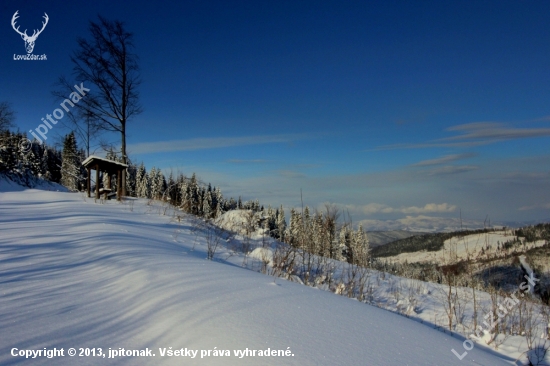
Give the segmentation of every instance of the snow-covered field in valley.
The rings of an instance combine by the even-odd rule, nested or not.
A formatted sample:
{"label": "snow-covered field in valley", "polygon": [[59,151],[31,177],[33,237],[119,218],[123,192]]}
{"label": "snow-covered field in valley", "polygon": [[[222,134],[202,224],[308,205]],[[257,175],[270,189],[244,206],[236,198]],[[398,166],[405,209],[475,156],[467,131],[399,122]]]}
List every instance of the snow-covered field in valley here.
{"label": "snow-covered field in valley", "polygon": [[[113,364],[140,365],[488,365],[513,365],[514,357],[502,355],[478,344],[460,360],[451,352],[464,353],[463,338],[453,336],[406,317],[325,291],[254,272],[239,265],[241,257],[217,254],[213,260],[208,260],[204,236],[198,235],[192,221],[186,216],[176,220],[144,200],[108,201],[102,204],[80,194],[18,188],[2,180],[0,184],[0,291],[2,298],[0,309],[0,365],[90,365]],[[64,349],[64,357],[27,359],[11,355],[20,351],[45,349]],[[108,358],[110,349],[150,350],[154,357],[128,357]],[[199,351],[195,357],[160,355],[164,349],[173,351],[183,349]],[[101,350],[105,357],[79,357],[79,348]],[[289,350],[289,356],[258,356],[267,350]],[[255,350],[256,354],[239,358],[235,350]],[[77,356],[67,356],[69,348],[77,349]]]}
{"label": "snow-covered field in valley", "polygon": [[[471,259],[486,259],[500,252],[500,245],[515,238],[512,230],[499,230],[494,232],[470,234],[460,238],[454,237],[445,241],[443,248],[437,251],[420,251],[412,253],[402,253],[395,256],[385,257],[384,259],[390,262],[398,262],[402,263],[406,261],[409,263],[423,262],[444,263],[448,263],[453,261]],[[529,249],[544,246],[545,240],[539,240],[534,242],[527,243],[519,246],[523,249]]]}

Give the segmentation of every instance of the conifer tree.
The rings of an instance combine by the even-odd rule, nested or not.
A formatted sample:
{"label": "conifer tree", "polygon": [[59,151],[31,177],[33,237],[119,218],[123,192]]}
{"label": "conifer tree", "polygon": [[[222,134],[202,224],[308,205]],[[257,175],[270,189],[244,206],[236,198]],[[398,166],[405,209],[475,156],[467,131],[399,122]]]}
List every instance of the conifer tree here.
{"label": "conifer tree", "polygon": [[185,176],[181,173],[180,172],[177,178],[175,189],[176,193],[175,192],[176,199],[174,203],[172,204],[177,207],[181,207],[183,201],[182,200],[182,194],[181,187],[182,185],[185,181]]}
{"label": "conifer tree", "polygon": [[353,263],[354,259],[353,256],[353,252],[351,238],[351,230],[350,230],[348,225],[344,225],[340,230],[338,242],[339,242],[339,247],[344,248],[343,251],[343,255],[345,259],[348,263]]}
{"label": "conifer tree", "polygon": [[278,211],[277,222],[277,238],[281,241],[285,241],[284,234],[286,230],[286,223],[284,211],[282,204],[280,207]]}
{"label": "conifer tree", "polygon": [[266,228],[267,229],[268,229],[271,236],[274,236],[276,227],[276,222],[277,220],[276,213],[271,206],[272,205],[269,205],[267,211]]}
{"label": "conifer tree", "polygon": [[61,180],[61,175],[62,155],[60,152],[53,148],[46,146],[42,160],[42,169],[47,177],[50,181],[59,183]]}
{"label": "conifer tree", "polygon": [[146,198],[147,196],[147,187],[148,185],[145,167],[143,163],[143,161],[138,168],[136,174],[136,196],[139,198]]}
{"label": "conifer tree", "polygon": [[360,223],[358,230],[354,233],[352,241],[353,258],[354,264],[362,266],[367,266],[369,258],[369,244],[367,236],[364,230],[362,225]]}
{"label": "conifer tree", "polygon": [[197,211],[199,211],[195,214],[202,217],[204,216],[203,207],[203,203],[205,198],[205,194],[206,190],[205,191],[204,187],[199,187],[197,205]]}
{"label": "conifer tree", "polygon": [[290,219],[288,228],[286,232],[285,241],[290,244],[294,246],[298,246],[302,244],[300,240],[302,232],[303,232],[302,227],[303,224],[301,215],[297,213],[295,209],[291,207],[290,214]]}
{"label": "conifer tree", "polygon": [[185,211],[188,212],[190,211],[189,192],[189,186],[187,180],[184,178],[181,182],[179,186],[181,199],[180,207]]}
{"label": "conifer tree", "polygon": [[166,190],[165,197],[168,198],[171,203],[175,205],[176,204],[177,196],[176,182],[174,180],[172,171],[171,170],[168,181],[166,183]]}
{"label": "conifer tree", "polygon": [[324,229],[323,220],[322,215],[317,212],[314,216],[312,220],[311,229],[311,234],[314,245],[314,250],[316,254],[323,256],[328,256],[328,247],[326,243],[328,238],[327,234]]}
{"label": "conifer tree", "polygon": [[154,167],[152,167],[148,175],[149,175],[150,188],[148,198],[155,199],[156,199],[156,195],[159,189],[158,184],[157,173],[157,169]]}
{"label": "conifer tree", "polygon": [[128,168],[126,170],[126,195],[130,197],[137,197],[136,189],[137,183],[137,169],[136,165],[132,163],[132,162],[129,158],[127,161]]}
{"label": "conifer tree", "polygon": [[[31,149],[25,154],[21,157],[25,170],[27,170],[33,175],[37,177],[42,177],[41,165],[41,161],[40,157],[42,154],[43,149],[41,145],[37,144],[31,144]],[[79,159],[76,160],[80,161]],[[78,183],[77,186],[78,188]]]}
{"label": "conifer tree", "polygon": [[209,219],[212,217],[212,198],[211,191],[206,191],[203,202],[202,207],[202,213],[204,218]]}
{"label": "conifer tree", "polygon": [[78,150],[76,144],[76,140],[73,132],[72,132],[65,136],[63,146],[62,158],[61,173],[61,184],[68,188],[69,190],[74,191],[78,191],[78,185],[80,178],[79,174],[80,172],[80,162],[78,156]]}
{"label": "conifer tree", "polygon": [[198,215],[200,207],[199,206],[199,194],[200,194],[197,180],[196,175],[194,172],[189,183],[189,198],[188,196],[189,204],[189,211],[191,214]]}
{"label": "conifer tree", "polygon": [[166,188],[166,181],[164,175],[161,170],[162,169],[156,169],[155,174],[152,178],[153,182],[152,187],[152,193],[151,195],[153,199],[160,199],[162,198]]}
{"label": "conifer tree", "polygon": [[53,181],[52,173],[50,171],[50,166],[49,162],[52,155],[53,155],[50,150],[49,146],[44,146],[42,155],[40,161],[41,167],[41,171],[43,175],[44,179],[48,180]]}
{"label": "conifer tree", "polygon": [[215,218],[220,217],[223,213],[223,209],[224,203],[223,196],[219,187],[215,187],[217,188],[214,190],[214,194],[215,214]]}

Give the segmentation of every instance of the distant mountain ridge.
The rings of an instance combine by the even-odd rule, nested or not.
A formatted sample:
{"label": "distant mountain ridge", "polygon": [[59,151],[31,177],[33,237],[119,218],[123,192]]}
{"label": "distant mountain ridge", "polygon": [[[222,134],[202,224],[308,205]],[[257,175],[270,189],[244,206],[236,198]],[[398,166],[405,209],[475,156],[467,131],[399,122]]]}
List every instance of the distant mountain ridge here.
{"label": "distant mountain ridge", "polygon": [[368,231],[367,234],[369,241],[370,247],[373,248],[384,245],[397,240],[407,238],[412,236],[426,234],[423,232],[417,232],[402,230],[393,230],[389,231]]}

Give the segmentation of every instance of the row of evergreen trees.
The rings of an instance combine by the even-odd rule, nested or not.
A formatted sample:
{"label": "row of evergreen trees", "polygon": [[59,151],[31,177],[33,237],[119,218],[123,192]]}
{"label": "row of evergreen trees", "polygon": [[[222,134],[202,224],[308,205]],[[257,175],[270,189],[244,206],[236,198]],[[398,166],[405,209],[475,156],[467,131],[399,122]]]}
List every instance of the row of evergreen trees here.
{"label": "row of evergreen trees", "polygon": [[42,178],[53,182],[60,183],[61,179],[61,171],[62,159],[61,152],[55,148],[44,144],[33,143],[29,142],[25,134],[19,132],[15,133],[8,130],[4,130],[0,132],[0,172],[15,177],[24,182],[30,180],[34,177]]}
{"label": "row of evergreen trees", "polygon": [[[339,225],[337,213],[328,209],[325,213],[317,212],[311,213],[310,207],[305,207],[302,212],[293,208],[290,211],[290,218],[288,227],[283,207],[264,209],[257,200],[243,202],[240,196],[236,201],[233,197],[225,199],[220,188],[199,181],[194,173],[189,178],[181,174],[174,176],[171,172],[167,180],[161,169],[153,167],[148,172],[143,162],[137,167],[129,158],[126,183],[127,196],[167,201],[186,212],[207,219],[214,219],[231,210],[242,209],[254,211],[261,219],[257,222],[273,237],[310,253],[339,260],[345,260],[353,264],[366,265],[369,257],[369,246],[366,234],[361,226],[357,230],[353,230],[350,224]],[[23,146],[27,141],[25,134],[2,131],[0,135],[0,172],[23,177],[31,175],[64,185],[71,191],[84,191],[88,172],[81,166],[86,156],[85,151],[78,148],[75,136],[72,132],[64,137],[62,152],[48,145],[32,142],[27,146]],[[120,156],[112,149],[106,152],[106,159],[122,162]],[[107,186],[107,175],[101,175],[99,185]],[[116,177],[112,177],[114,186],[116,186]]]}

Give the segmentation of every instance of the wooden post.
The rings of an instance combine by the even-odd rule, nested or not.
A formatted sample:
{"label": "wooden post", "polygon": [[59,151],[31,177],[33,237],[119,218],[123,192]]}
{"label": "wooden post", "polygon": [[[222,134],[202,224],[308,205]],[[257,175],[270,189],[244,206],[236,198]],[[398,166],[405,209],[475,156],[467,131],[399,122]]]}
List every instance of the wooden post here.
{"label": "wooden post", "polygon": [[98,199],[99,199],[99,164],[96,164],[96,168],[95,166],[96,172],[96,187],[95,198]]}
{"label": "wooden post", "polygon": [[121,168],[117,169],[117,200],[120,201],[121,199],[121,188],[122,184],[121,179]]}
{"label": "wooden post", "polygon": [[91,173],[91,169],[88,165],[87,170],[87,195],[88,199],[90,197],[91,183],[91,179],[90,175]]}
{"label": "wooden post", "polygon": [[[109,172],[107,173],[108,175],[108,189],[111,190],[112,184],[112,175],[111,173],[113,172]],[[105,199],[106,201],[108,197],[108,193],[106,190],[105,192]]]}

